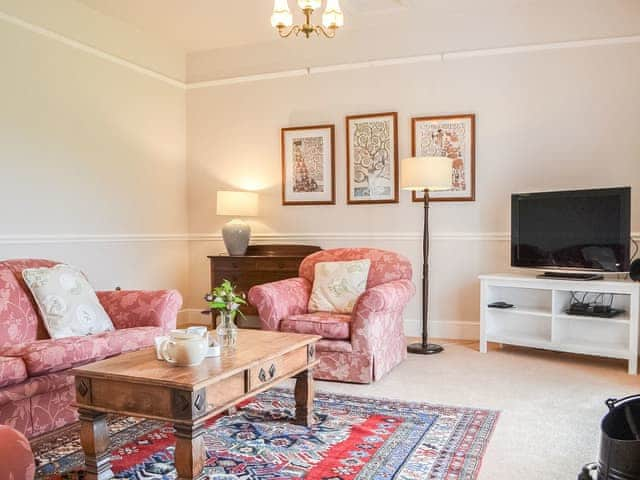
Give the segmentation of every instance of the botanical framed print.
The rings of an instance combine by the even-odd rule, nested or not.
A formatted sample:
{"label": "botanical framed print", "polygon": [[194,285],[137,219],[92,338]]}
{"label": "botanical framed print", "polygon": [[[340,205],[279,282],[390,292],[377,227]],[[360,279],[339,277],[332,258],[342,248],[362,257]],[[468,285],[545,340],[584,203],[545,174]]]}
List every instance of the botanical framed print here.
{"label": "botanical framed print", "polygon": [[398,153],[397,112],[346,116],[347,155],[347,202],[351,204],[398,203]]}
{"label": "botanical framed print", "polygon": [[310,205],[335,204],[335,150],[334,146],[335,134],[335,125],[319,125],[317,126],[282,128],[281,133],[282,179],[282,205]]}
{"label": "botanical framed print", "polygon": [[[452,190],[430,193],[429,201],[475,201],[475,114],[463,114],[459,115],[452,115],[412,118],[412,156],[445,156],[453,159]],[[413,191],[412,195],[414,203],[424,201],[423,193]]]}

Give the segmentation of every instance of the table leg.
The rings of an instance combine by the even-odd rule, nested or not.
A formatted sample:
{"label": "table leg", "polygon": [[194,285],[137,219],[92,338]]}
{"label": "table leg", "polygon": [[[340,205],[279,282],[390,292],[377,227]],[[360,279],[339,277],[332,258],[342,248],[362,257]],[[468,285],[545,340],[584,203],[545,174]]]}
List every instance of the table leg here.
{"label": "table leg", "polygon": [[191,480],[200,478],[205,464],[206,456],[203,436],[204,432],[204,425],[190,425],[174,424],[176,441],[175,456],[175,465],[178,476],[178,480]]}
{"label": "table leg", "polygon": [[313,420],[314,382],[312,373],[312,369],[307,369],[296,376],[296,382],[294,391],[296,406],[294,423],[308,427],[312,427]]}
{"label": "table leg", "polygon": [[113,473],[111,469],[110,456],[110,442],[108,429],[106,419],[106,414],[82,408],[79,408],[80,430],[80,440],[85,456],[86,480],[108,480],[113,478]]}

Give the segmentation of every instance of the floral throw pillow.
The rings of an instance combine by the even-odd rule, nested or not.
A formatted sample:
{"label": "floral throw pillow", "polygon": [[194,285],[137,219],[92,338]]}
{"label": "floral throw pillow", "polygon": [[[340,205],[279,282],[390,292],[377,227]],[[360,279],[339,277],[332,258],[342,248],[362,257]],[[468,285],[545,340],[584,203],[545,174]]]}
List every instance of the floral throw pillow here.
{"label": "floral throw pillow", "polygon": [[360,295],[365,292],[371,260],[366,260],[326,262],[318,262],[315,266],[313,287],[308,305],[309,312],[323,311],[346,314],[351,313]]}
{"label": "floral throw pillow", "polygon": [[95,334],[114,330],[113,323],[100,303],[93,289],[81,271],[69,265],[60,264],[50,268],[39,268],[25,269],[22,274],[25,281],[30,290],[39,309],[45,326],[52,339]]}

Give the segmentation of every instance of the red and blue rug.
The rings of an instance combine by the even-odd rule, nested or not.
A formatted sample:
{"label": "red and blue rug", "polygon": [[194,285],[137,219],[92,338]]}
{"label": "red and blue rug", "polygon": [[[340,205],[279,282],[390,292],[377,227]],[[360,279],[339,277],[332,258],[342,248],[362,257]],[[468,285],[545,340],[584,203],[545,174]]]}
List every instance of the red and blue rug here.
{"label": "red and blue rug", "polygon": [[[484,452],[498,417],[498,412],[471,408],[462,408],[321,393],[316,394],[315,406],[316,424],[311,430],[291,423],[294,407],[291,391],[276,389],[259,395],[230,416],[221,416],[209,422],[205,435],[207,457],[205,473],[210,480],[290,480],[297,479],[318,480],[468,480],[476,478]],[[117,479],[175,479],[173,456],[175,444],[172,427],[161,422],[113,416],[109,422],[112,441],[112,469]],[[37,478],[58,479],[82,479],[83,456],[78,437],[78,425],[60,434],[34,442],[33,447],[37,465]]]}

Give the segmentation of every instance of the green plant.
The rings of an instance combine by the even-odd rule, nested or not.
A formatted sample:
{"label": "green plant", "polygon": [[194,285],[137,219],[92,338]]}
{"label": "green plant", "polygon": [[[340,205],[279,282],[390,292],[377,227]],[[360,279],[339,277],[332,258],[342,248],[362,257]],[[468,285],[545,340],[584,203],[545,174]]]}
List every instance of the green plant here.
{"label": "green plant", "polygon": [[235,287],[230,281],[225,279],[219,286],[214,288],[211,293],[208,293],[204,298],[211,310],[223,311],[228,313],[232,319],[235,319],[237,312],[244,318],[244,314],[239,310],[240,306],[246,304],[245,296],[244,293],[238,295],[235,291]]}

